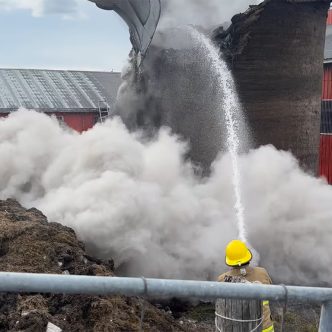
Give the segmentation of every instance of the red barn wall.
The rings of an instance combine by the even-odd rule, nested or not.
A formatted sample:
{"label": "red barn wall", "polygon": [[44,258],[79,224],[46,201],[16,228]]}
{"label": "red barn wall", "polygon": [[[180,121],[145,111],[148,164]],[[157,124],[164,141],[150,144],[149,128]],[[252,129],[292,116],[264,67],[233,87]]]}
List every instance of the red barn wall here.
{"label": "red barn wall", "polygon": [[[57,117],[59,121],[63,121],[67,126],[81,133],[93,127],[96,123],[97,117],[97,113],[93,112],[85,113],[77,113],[58,112],[54,113],[45,113],[51,116],[52,115],[56,116]],[[8,116],[8,113],[0,113],[0,117],[4,117]]]}
{"label": "red barn wall", "polygon": [[330,9],[328,12],[327,25],[332,25],[332,12]]}
{"label": "red barn wall", "polygon": [[[330,185],[332,182],[332,130],[330,125],[325,123],[322,131],[321,129],[320,142],[320,150],[319,171],[319,175],[325,177]],[[322,90],[322,101],[332,101],[332,64],[324,64],[324,72]],[[324,117],[324,121],[330,117],[330,112],[327,112],[326,105],[328,103],[321,103],[325,105],[322,108],[322,112],[325,112],[326,114],[323,113],[322,120]],[[328,11],[327,25],[332,25],[332,10]]]}
{"label": "red barn wall", "polygon": [[[332,131],[330,134],[330,126],[325,124],[325,128],[321,129],[320,142],[319,172],[319,175],[325,177],[330,185],[332,182]],[[332,66],[329,64],[324,64],[324,74],[322,92],[322,101],[326,101],[326,103],[322,103],[322,120],[330,117],[330,113],[328,107],[328,103],[327,102],[332,100]]]}
{"label": "red barn wall", "polygon": [[325,100],[332,100],[332,66],[329,64],[324,66],[323,84],[322,89],[322,99]]}
{"label": "red barn wall", "polygon": [[320,167],[319,171],[321,176],[325,177],[330,184],[332,184],[332,135],[322,134],[320,140]]}
{"label": "red barn wall", "polygon": [[96,113],[55,113],[54,115],[58,117],[58,118],[62,117],[64,123],[69,127],[79,132],[83,132],[87,130],[92,128],[95,125],[97,116]]}

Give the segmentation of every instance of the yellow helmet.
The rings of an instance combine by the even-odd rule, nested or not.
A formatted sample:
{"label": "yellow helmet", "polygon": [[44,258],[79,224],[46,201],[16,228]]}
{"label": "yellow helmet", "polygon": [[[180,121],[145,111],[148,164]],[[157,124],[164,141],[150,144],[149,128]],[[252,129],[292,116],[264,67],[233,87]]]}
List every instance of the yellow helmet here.
{"label": "yellow helmet", "polygon": [[252,258],[252,254],[250,250],[247,247],[245,243],[239,240],[233,240],[227,245],[226,250],[226,264],[231,267],[240,266],[244,265],[250,262]]}

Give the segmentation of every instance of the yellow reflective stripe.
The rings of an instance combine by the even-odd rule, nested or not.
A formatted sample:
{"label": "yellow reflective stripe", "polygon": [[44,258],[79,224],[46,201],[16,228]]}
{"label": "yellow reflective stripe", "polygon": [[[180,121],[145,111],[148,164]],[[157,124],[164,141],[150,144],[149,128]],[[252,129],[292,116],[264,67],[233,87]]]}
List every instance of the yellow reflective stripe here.
{"label": "yellow reflective stripe", "polygon": [[269,305],[269,301],[263,301],[263,305]]}
{"label": "yellow reflective stripe", "polygon": [[274,332],[274,327],[272,324],[271,326],[267,328],[262,330],[262,332]]}

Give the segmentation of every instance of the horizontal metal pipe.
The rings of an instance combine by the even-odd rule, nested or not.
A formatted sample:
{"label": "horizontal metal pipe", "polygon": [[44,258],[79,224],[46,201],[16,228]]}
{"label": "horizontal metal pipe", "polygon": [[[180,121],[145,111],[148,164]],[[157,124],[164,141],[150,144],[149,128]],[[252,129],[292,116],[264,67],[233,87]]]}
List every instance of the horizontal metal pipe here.
{"label": "horizontal metal pipe", "polygon": [[104,295],[146,296],[156,298],[169,298],[173,297],[184,298],[213,299],[222,298],[245,299],[256,299],[277,301],[292,300],[303,302],[308,302],[323,303],[328,301],[332,301],[332,288],[324,288],[252,284],[248,283],[244,284],[226,283],[199,281],[170,280],[158,279],[132,278],[105,277],[66,275],[36,274],[0,272],[0,292],[29,293],[79,294]]}

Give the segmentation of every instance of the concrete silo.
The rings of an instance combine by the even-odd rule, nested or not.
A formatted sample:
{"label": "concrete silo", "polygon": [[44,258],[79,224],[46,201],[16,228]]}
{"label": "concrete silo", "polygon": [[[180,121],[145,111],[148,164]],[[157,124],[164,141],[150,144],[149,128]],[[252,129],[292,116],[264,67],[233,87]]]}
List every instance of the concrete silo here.
{"label": "concrete silo", "polygon": [[299,159],[302,166],[316,175],[318,168],[321,97],[321,85],[323,70],[324,44],[327,12],[331,1],[321,0],[312,1],[298,0],[266,0],[261,5],[251,7],[246,13],[237,15],[232,20],[232,24],[227,31],[220,29],[215,31],[214,38],[224,53],[232,70],[240,97],[246,111],[253,137],[255,146],[272,144],[279,149],[289,150]]}

